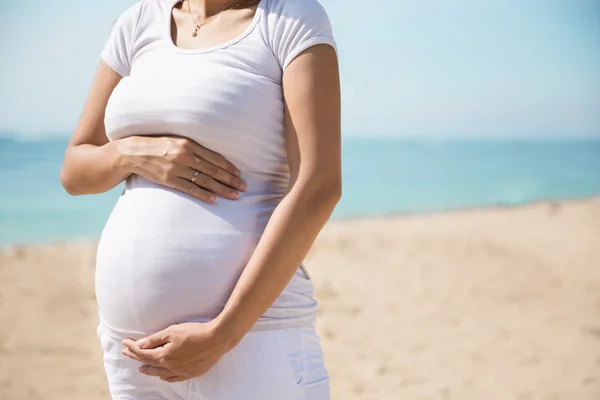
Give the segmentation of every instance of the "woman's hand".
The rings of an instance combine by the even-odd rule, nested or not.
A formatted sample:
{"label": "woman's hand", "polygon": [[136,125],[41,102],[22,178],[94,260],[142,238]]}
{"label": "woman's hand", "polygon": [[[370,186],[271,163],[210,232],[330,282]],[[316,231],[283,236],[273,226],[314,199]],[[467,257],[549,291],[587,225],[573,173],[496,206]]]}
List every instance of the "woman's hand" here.
{"label": "woman's hand", "polygon": [[129,170],[153,182],[186,192],[203,201],[212,202],[216,200],[215,194],[234,200],[239,197],[239,191],[244,191],[247,187],[241,179],[239,170],[219,154],[208,149],[187,138],[168,136],[153,137],[133,136],[119,140],[119,151]]}
{"label": "woman's hand", "polygon": [[144,364],[138,368],[138,372],[151,376],[159,377],[162,381],[177,382],[200,376],[210,370],[225,353],[234,347],[234,342],[226,332],[219,328],[217,322],[215,320],[205,323],[184,323],[173,325],[166,329],[139,340],[125,339],[121,342],[127,347],[121,353]]}

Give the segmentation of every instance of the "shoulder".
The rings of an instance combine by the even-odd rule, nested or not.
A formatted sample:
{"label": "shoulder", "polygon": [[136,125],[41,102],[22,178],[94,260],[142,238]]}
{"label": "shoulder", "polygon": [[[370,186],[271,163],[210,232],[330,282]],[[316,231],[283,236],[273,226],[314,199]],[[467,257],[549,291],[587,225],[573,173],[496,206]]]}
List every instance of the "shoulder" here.
{"label": "shoulder", "polygon": [[138,0],[133,4],[126,8],[120,15],[117,20],[117,23],[126,24],[133,27],[139,24],[140,20],[145,19],[151,19],[155,17],[157,13],[163,12],[168,9],[169,5],[173,0]]}
{"label": "shoulder", "polygon": [[111,25],[111,29],[113,30],[130,32],[134,30],[138,22],[141,15],[143,4],[146,0],[140,0],[135,3],[131,5],[121,12],[117,18]]}
{"label": "shoulder", "polygon": [[325,10],[318,0],[262,0],[266,2],[265,9],[268,23],[271,33],[275,35],[290,31],[294,32],[303,28],[324,31],[331,31],[331,24],[328,16]]}
{"label": "shoulder", "polygon": [[135,22],[140,18],[141,12],[144,7],[144,5],[148,0],[138,0],[138,1],[126,8],[120,15],[118,19],[121,20],[130,22]]}
{"label": "shoulder", "polygon": [[162,17],[174,0],[139,0],[126,8],[112,24],[112,30],[121,35],[133,45],[140,35],[143,35],[147,27],[152,26],[162,19]]}
{"label": "shoulder", "polygon": [[265,3],[265,11],[267,15],[267,22],[265,27],[267,35],[267,40],[282,69],[285,70],[288,64],[301,52],[314,45],[324,43],[336,47],[330,20],[324,9],[318,0],[261,0]]}
{"label": "shoulder", "polygon": [[262,0],[267,2],[267,9],[269,17],[277,19],[292,20],[303,20],[313,18],[318,18],[322,16],[326,16],[326,12],[325,10],[318,0]]}

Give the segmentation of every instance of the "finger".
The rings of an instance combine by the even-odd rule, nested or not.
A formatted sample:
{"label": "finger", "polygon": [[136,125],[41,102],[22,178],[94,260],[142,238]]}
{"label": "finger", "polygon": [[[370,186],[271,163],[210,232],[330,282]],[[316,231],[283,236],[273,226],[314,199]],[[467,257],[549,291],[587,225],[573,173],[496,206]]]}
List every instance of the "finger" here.
{"label": "finger", "polygon": [[168,337],[168,333],[164,330],[150,335],[144,338],[139,339],[135,342],[137,346],[141,349],[150,349],[162,346],[169,342]]}
{"label": "finger", "polygon": [[223,197],[235,200],[239,198],[239,192],[228,187],[220,183],[209,176],[203,173],[198,173],[195,179],[193,177],[196,170],[190,169],[189,175],[191,175],[190,180],[194,179],[193,183],[197,185],[202,188],[206,189],[213,193],[220,195]]}
{"label": "finger", "polygon": [[161,366],[160,360],[164,352],[164,347],[160,347],[151,349],[140,349],[134,341],[130,339],[126,339],[122,341],[122,342],[131,353],[136,356],[142,361],[149,361],[153,364],[147,363],[154,366]]}
{"label": "finger", "polygon": [[180,190],[189,194],[196,198],[206,202],[212,203],[216,201],[216,196],[212,193],[202,188],[188,180],[181,177],[177,177],[174,184],[173,188]]}
{"label": "finger", "polygon": [[212,164],[233,175],[239,177],[241,174],[238,168],[228,161],[221,155],[197,144],[193,142],[192,147],[193,153],[200,158],[205,160]]}
{"label": "finger", "polygon": [[190,194],[190,195],[203,201],[211,203],[216,201],[216,196],[213,194],[199,187],[193,183],[186,179],[182,178],[182,175],[184,175],[185,168],[178,168],[173,174],[173,175],[163,182],[164,185],[173,189]]}
{"label": "finger", "polygon": [[228,186],[233,189],[236,189],[242,191],[246,190],[246,185],[244,181],[239,177],[223,169],[200,158],[201,157],[194,156],[191,161],[191,168],[199,171]]}
{"label": "finger", "polygon": [[138,372],[149,376],[170,378],[175,377],[181,376],[180,375],[172,371],[162,367],[156,367],[148,365],[144,365],[138,368]]}
{"label": "finger", "polygon": [[161,377],[160,379],[164,381],[170,382],[171,383],[180,382],[190,379],[187,377],[181,376],[177,376],[179,377],[165,378]]}
{"label": "finger", "polygon": [[160,367],[161,365],[160,363],[152,360],[143,359],[138,356],[130,351],[128,348],[124,348],[121,353],[126,356],[130,358],[143,364],[152,365],[150,366]]}

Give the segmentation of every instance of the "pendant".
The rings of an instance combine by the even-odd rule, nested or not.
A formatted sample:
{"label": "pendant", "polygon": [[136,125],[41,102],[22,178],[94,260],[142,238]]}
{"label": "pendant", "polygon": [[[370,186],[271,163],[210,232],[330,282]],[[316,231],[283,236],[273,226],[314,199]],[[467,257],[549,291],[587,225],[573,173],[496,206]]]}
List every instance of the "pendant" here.
{"label": "pendant", "polygon": [[199,27],[197,25],[194,29],[194,31],[192,33],[192,37],[196,37],[198,32]]}

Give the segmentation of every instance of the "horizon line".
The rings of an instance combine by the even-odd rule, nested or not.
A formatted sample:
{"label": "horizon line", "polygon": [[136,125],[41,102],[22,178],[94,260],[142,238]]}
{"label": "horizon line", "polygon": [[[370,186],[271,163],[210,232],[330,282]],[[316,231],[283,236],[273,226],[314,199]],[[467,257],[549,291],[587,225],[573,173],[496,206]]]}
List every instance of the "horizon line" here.
{"label": "horizon line", "polygon": [[[393,133],[360,133],[354,132],[342,133],[342,138],[352,139],[395,140],[423,140],[434,141],[457,140],[496,141],[534,141],[538,142],[551,141],[600,141],[600,131],[595,134],[576,134],[578,133],[562,134],[551,133],[541,136],[532,134],[510,135],[503,135],[495,134],[491,135],[472,133],[437,133],[420,134],[403,132]],[[20,133],[0,130],[0,140],[8,140],[16,142],[33,142],[56,141],[65,141],[70,139],[71,135],[64,132],[57,131],[53,131],[30,133]]]}

